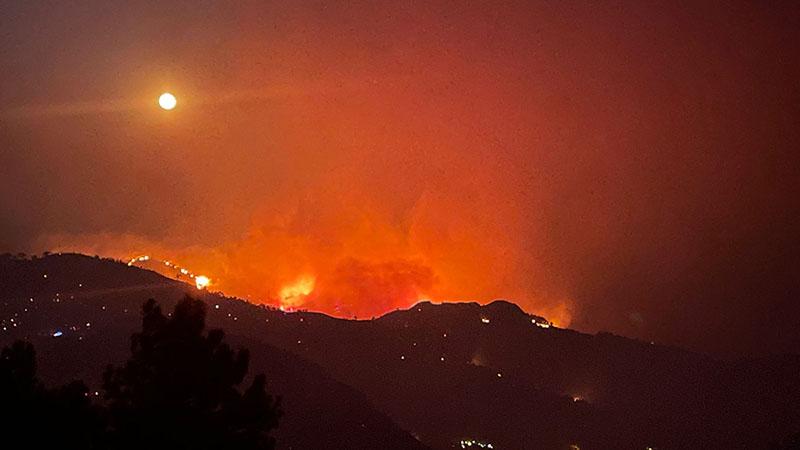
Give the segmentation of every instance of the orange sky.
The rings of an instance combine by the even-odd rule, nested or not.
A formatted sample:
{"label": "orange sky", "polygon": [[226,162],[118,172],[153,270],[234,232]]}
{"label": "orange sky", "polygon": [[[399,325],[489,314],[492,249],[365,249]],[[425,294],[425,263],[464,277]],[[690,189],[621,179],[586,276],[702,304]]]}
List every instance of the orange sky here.
{"label": "orange sky", "polygon": [[[800,336],[781,337],[796,324],[790,320],[797,262],[786,249],[797,249],[798,185],[797,166],[798,16],[788,4],[771,8],[736,2],[729,5],[620,2],[602,5],[565,2],[504,2],[499,6],[454,2],[240,2],[234,7],[175,2],[157,7],[146,3],[10,6],[0,20],[9,37],[0,46],[4,69],[0,77],[0,166],[2,170],[0,251],[75,250],[123,258],[144,254],[177,261],[211,277],[217,289],[258,302],[280,302],[281,290],[301,280],[314,280],[310,295],[290,300],[298,306],[346,316],[368,317],[427,298],[438,301],[512,299],[529,311],[587,331],[605,329],[633,336],[722,351],[753,351],[759,347],[758,322],[776,323],[775,346],[789,349]],[[156,99],[164,89],[176,93],[179,107],[168,113],[157,108]]]}

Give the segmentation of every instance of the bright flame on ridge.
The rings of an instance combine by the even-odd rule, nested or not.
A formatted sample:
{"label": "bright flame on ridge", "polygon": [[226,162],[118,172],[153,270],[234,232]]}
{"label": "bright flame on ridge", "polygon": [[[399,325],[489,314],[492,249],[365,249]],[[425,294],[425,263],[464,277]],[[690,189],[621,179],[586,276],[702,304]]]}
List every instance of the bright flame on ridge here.
{"label": "bright flame on ridge", "polygon": [[302,277],[294,283],[283,287],[280,291],[280,296],[281,306],[289,306],[291,307],[299,305],[303,301],[304,297],[310,294],[314,290],[316,281],[314,277],[306,275]]}
{"label": "bright flame on ridge", "polygon": [[198,290],[201,290],[207,288],[210,284],[210,280],[207,276],[199,275],[195,277],[195,284]]}

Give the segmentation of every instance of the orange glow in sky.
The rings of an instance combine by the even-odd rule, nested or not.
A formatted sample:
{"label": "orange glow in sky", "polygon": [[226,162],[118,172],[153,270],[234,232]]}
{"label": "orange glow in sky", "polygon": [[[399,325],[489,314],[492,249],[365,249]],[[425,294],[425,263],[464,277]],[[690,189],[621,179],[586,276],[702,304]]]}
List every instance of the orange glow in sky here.
{"label": "orange glow in sky", "polygon": [[[0,186],[0,252],[76,251],[123,259],[136,255],[158,255],[212,278],[213,289],[259,303],[320,311],[344,317],[373,317],[427,298],[436,302],[508,299],[556,324],[696,347],[733,346],[730,327],[751,330],[735,337],[755,349],[763,348],[757,323],[770,322],[777,349],[796,349],[791,292],[795,292],[798,218],[797,173],[797,28],[783,6],[742,2],[722,8],[709,4],[630,2],[623,8],[600,6],[593,2],[467,2],[455,8],[448,2],[312,2],[292,1],[168,8],[136,2],[102,10],[113,18],[91,21],[92,7],[76,11],[65,1],[46,8],[7,19],[14,26],[0,79],[0,168],[5,169]],[[168,90],[179,97],[166,100],[164,112],[154,100]],[[769,316],[753,321],[755,310]]]}
{"label": "orange glow in sky", "polygon": [[284,286],[280,291],[279,295],[280,305],[284,307],[298,307],[303,305],[304,298],[310,294],[314,290],[315,284],[315,279],[310,276],[304,276],[295,282],[289,285]]}

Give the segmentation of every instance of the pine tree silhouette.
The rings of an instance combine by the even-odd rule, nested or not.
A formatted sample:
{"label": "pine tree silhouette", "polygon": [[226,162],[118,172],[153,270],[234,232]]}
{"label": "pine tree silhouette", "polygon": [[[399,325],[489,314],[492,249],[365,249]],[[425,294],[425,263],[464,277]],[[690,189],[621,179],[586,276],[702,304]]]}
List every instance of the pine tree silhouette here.
{"label": "pine tree silhouette", "polygon": [[65,386],[50,390],[46,389],[36,377],[35,351],[31,343],[18,341],[3,349],[0,355],[0,402],[5,413],[0,421],[0,435],[8,448],[37,448],[90,449],[101,448],[103,424],[99,409],[90,403],[88,389],[82,382],[73,382]]}
{"label": "pine tree silhouette", "polygon": [[224,333],[220,330],[212,330],[204,334],[206,312],[205,304],[187,296],[177,304],[171,317],[166,317],[153,299],[144,304],[142,332],[132,335],[131,358],[123,367],[109,367],[104,375],[104,386],[108,412],[110,447],[117,449],[250,449],[269,450],[276,444],[268,432],[276,427],[281,413],[279,402],[265,392],[265,375],[257,375],[243,395],[237,389],[247,373],[249,354],[244,348],[234,352],[224,341]]}

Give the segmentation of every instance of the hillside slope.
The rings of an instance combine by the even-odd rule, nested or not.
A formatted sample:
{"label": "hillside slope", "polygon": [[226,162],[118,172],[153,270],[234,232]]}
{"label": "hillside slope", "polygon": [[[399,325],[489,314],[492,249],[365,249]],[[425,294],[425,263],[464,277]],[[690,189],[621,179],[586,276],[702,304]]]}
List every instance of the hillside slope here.
{"label": "hillside slope", "polygon": [[697,448],[772,448],[789,434],[800,432],[800,360],[797,356],[728,362],[676,349],[605,334],[591,335],[550,327],[539,317],[529,315],[510,302],[443,304],[424,303],[368,321],[343,320],[308,312],[288,313],[197,290],[188,285],[115,262],[76,255],[57,255],[31,260],[4,259],[0,266],[2,344],[21,337],[35,341],[44,375],[54,383],[78,377],[95,384],[104,364],[125,358],[128,336],[138,325],[140,305],[148,298],[155,298],[167,308],[188,292],[209,304],[209,326],[223,328],[233,342],[249,347],[253,356],[251,372],[266,371],[273,392],[283,395],[287,414],[277,435],[283,448],[320,448],[322,442],[335,442],[342,448],[414,448],[421,445],[404,428],[430,448],[459,448],[460,440],[478,440],[499,449],[567,448],[572,443],[588,449]]}
{"label": "hillside slope", "polygon": [[[35,345],[40,376],[49,384],[59,384],[76,379],[84,380],[92,389],[100,390],[102,373],[107,364],[119,364],[129,356],[130,334],[139,329],[141,324],[140,310],[144,299],[156,297],[168,312],[178,300],[188,293],[196,295],[201,293],[189,285],[164,278],[160,275],[115,262],[77,255],[55,255],[31,261],[5,258],[0,264],[0,330],[0,346],[4,346],[16,339],[30,340]],[[279,449],[291,450],[328,448],[334,443],[342,448],[365,449],[381,448],[423,450],[427,448],[369,403],[363,394],[329,376],[322,368],[291,353],[275,347],[254,336],[248,336],[225,324],[228,341],[235,346],[243,346],[251,350],[250,374],[267,373],[269,391],[281,396],[285,413],[275,434]],[[203,294],[201,298],[229,301],[214,295]],[[219,327],[220,323],[209,317],[209,327]],[[63,333],[58,338],[52,336],[57,332]]]}

